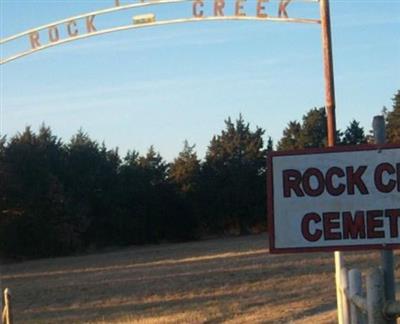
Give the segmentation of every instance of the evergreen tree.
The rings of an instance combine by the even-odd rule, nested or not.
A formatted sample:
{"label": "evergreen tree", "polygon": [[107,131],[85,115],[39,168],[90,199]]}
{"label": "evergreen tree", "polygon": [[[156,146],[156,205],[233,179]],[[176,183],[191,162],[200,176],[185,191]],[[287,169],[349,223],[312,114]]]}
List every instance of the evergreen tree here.
{"label": "evergreen tree", "polygon": [[386,125],[387,133],[387,139],[389,143],[400,143],[400,90],[398,90],[392,100],[393,100],[393,110],[389,112],[388,111],[387,120],[387,127]]}
{"label": "evergreen tree", "polygon": [[7,140],[6,136],[0,136],[0,157],[3,157],[4,155],[5,149],[7,144]]}
{"label": "evergreen tree", "polygon": [[1,192],[0,203],[1,214],[0,221],[0,250],[10,256],[52,256],[65,253],[76,247],[75,235],[72,228],[65,218],[65,198],[63,185],[61,180],[64,167],[64,159],[65,153],[63,145],[59,139],[53,135],[49,127],[42,125],[37,136],[28,126],[23,132],[13,137],[7,145],[3,145],[0,161]]}
{"label": "evergreen tree", "polygon": [[150,146],[145,156],[139,157],[138,164],[142,168],[149,178],[152,185],[161,184],[166,181],[167,177],[168,165],[163,159],[159,153],[155,151],[154,147]]}
{"label": "evergreen tree", "polygon": [[176,221],[175,232],[173,235],[178,238],[186,239],[198,237],[200,224],[199,205],[199,197],[200,167],[200,162],[194,149],[195,145],[190,146],[188,142],[185,139],[183,149],[170,165],[169,172],[169,180],[175,187],[175,209],[173,217]]}
{"label": "evergreen tree", "polygon": [[173,163],[170,165],[169,174],[169,178],[172,182],[178,186],[180,191],[187,193],[194,192],[198,184],[200,169],[200,161],[197,157],[195,150],[194,152],[195,145],[191,146],[185,139],[183,150],[179,153],[178,157],[174,159]]}
{"label": "evergreen tree", "polygon": [[303,120],[301,129],[300,142],[301,147],[308,148],[316,148],[323,147],[327,145],[327,124],[325,108],[315,108],[310,110],[307,114],[303,116]]}
{"label": "evergreen tree", "polygon": [[140,156],[138,162],[141,172],[143,172],[145,184],[144,200],[145,214],[144,212],[145,222],[145,231],[147,240],[151,242],[158,242],[166,238],[168,229],[169,229],[168,225],[172,226],[175,224],[168,224],[168,219],[171,214],[171,205],[174,201],[174,197],[170,185],[167,180],[168,165],[163,159],[161,155],[151,146],[145,156]]}
{"label": "evergreen tree", "polygon": [[363,144],[367,143],[367,139],[365,135],[364,130],[359,124],[360,123],[355,120],[354,119],[346,129],[344,133],[343,137],[341,141],[341,144],[348,145],[356,145]]}
{"label": "evergreen tree", "polygon": [[151,201],[147,197],[151,188],[150,183],[143,169],[139,164],[140,157],[138,152],[134,151],[128,151],[120,168],[118,179],[118,187],[117,202],[115,207],[116,213],[114,220],[113,228],[115,240],[120,244],[126,245],[133,244],[142,244],[148,242],[146,231],[147,222],[146,213],[146,204]]}
{"label": "evergreen tree", "polygon": [[209,145],[202,174],[202,203],[205,208],[203,213],[209,226],[221,230],[231,226],[238,226],[241,233],[247,233],[249,226],[264,219],[265,215],[265,176],[266,152],[263,141],[264,130],[257,127],[255,131],[251,130],[249,124],[245,122],[241,114],[234,124],[229,117],[225,122],[225,128],[220,135],[214,136]]}
{"label": "evergreen tree", "polygon": [[266,147],[267,152],[269,152],[273,151],[273,147],[274,147],[272,138],[269,135],[267,142],[267,149]]}
{"label": "evergreen tree", "polygon": [[294,150],[302,148],[301,137],[301,133],[302,129],[300,123],[296,121],[290,121],[288,125],[284,130],[283,132],[283,136],[279,142],[278,141],[277,149],[280,150]]}
{"label": "evergreen tree", "polygon": [[[325,147],[327,144],[327,124],[325,108],[321,108],[314,108],[310,110],[303,116],[301,125],[298,121],[291,121],[283,132],[283,136],[278,143],[277,150],[296,150],[304,148],[316,148]],[[340,143],[341,131],[336,131],[336,141]]]}
{"label": "evergreen tree", "polygon": [[72,138],[67,147],[66,172],[64,181],[67,195],[68,209],[69,218],[76,220],[79,226],[76,230],[84,240],[84,245],[104,245],[110,243],[112,236],[109,232],[114,211],[113,206],[115,204],[117,185],[117,177],[120,161],[117,150],[107,150],[104,144],[100,146],[97,142],[90,139],[89,135],[80,130]]}

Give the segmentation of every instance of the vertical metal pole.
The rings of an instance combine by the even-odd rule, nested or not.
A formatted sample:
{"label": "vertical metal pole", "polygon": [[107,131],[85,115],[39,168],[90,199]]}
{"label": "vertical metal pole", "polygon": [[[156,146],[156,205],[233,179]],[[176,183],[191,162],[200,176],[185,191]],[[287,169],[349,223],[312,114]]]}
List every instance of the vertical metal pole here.
{"label": "vertical metal pole", "polygon": [[10,289],[6,288],[4,292],[4,309],[2,315],[2,323],[7,324],[13,324],[13,314],[11,300],[11,293]]}
{"label": "vertical metal pole", "polygon": [[336,290],[337,304],[338,320],[338,324],[344,324],[343,315],[343,306],[341,290],[341,270],[343,266],[343,259],[341,253],[337,251],[334,252],[335,268],[335,272]]}
{"label": "vertical metal pole", "polygon": [[381,271],[377,268],[370,270],[367,276],[366,286],[367,290],[367,308],[368,324],[386,324],[387,322],[383,315],[384,301],[384,286],[383,277]]}
{"label": "vertical metal pole", "polygon": [[330,19],[329,0],[320,0],[320,8],[321,22],[322,36],[323,58],[324,69],[325,89],[325,102],[327,117],[327,124],[328,146],[330,147],[335,146],[336,140],[336,129],[335,106],[334,74],[333,69],[332,44],[331,37],[331,28]]}
{"label": "vertical metal pole", "polygon": [[[360,271],[356,269],[351,269],[349,272],[349,299],[353,298],[354,295],[358,295],[361,296],[362,294],[362,276]],[[350,309],[351,317],[350,315],[351,323],[352,324],[362,324],[363,322],[363,316],[361,312],[355,304],[351,302],[350,305]]]}
{"label": "vertical metal pole", "polygon": [[[327,124],[328,146],[331,147],[335,146],[336,140],[336,129],[335,106],[334,74],[333,69],[332,45],[331,36],[331,28],[330,19],[329,0],[320,0],[320,9],[321,25],[322,37],[323,59],[325,86],[325,102],[327,117]],[[343,257],[339,251],[334,252],[335,266],[336,289],[338,313],[338,323],[342,324],[343,320],[342,301],[340,289],[341,285],[340,274],[343,263]]]}
{"label": "vertical metal pole", "polygon": [[343,312],[343,323],[346,324],[350,324],[350,302],[348,298],[349,283],[348,276],[348,271],[344,266],[341,270],[341,288],[342,300],[343,306],[342,304]]}
{"label": "vertical metal pole", "polygon": [[[384,283],[385,297],[386,301],[395,301],[396,297],[395,287],[394,264],[394,256],[392,250],[381,250],[381,261],[382,269],[384,277]],[[375,116],[373,120],[373,127],[374,133],[375,143],[379,145],[385,144],[386,140],[385,121],[383,116]],[[393,319],[387,323],[395,324],[397,320]]]}

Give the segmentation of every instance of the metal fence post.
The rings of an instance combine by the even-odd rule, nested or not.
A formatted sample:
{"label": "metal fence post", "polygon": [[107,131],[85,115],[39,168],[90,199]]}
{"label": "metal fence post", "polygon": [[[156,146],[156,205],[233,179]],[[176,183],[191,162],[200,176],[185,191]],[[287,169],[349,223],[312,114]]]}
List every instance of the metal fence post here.
{"label": "metal fence post", "polygon": [[343,304],[341,296],[341,277],[340,272],[343,267],[344,262],[343,259],[342,253],[338,251],[334,251],[335,269],[335,274],[336,290],[337,308],[338,324],[344,324],[343,321]]}
{"label": "metal fence post", "polygon": [[380,269],[376,268],[370,270],[367,276],[366,289],[367,287],[367,306],[368,320],[368,324],[386,324],[387,322],[383,314],[384,305],[385,301],[384,294],[384,288],[383,275]]}
{"label": "metal fence post", "polygon": [[348,272],[346,268],[342,268],[340,272],[341,280],[341,289],[342,309],[343,323],[346,324],[350,324],[350,320],[349,305],[350,303],[347,297],[348,286]]}
{"label": "metal fence post", "polygon": [[2,315],[2,323],[7,324],[13,324],[12,308],[11,303],[11,293],[10,289],[6,288],[4,291],[4,309]]}
{"label": "metal fence post", "polygon": [[[349,272],[349,296],[350,300],[356,294],[360,296],[362,295],[362,279],[361,272],[357,269],[351,269]],[[351,324],[363,324],[365,323],[363,314],[362,313],[359,309],[354,303],[350,303],[350,316]]]}
{"label": "metal fence post", "polygon": [[[394,258],[392,250],[381,250],[381,259],[382,269],[384,277],[384,289],[386,301],[395,301],[396,297],[395,287],[394,266]],[[386,138],[385,121],[384,116],[375,116],[373,120],[373,126],[375,142],[376,144],[381,145],[386,143]],[[396,320],[394,319],[386,321],[390,324],[396,324]]]}

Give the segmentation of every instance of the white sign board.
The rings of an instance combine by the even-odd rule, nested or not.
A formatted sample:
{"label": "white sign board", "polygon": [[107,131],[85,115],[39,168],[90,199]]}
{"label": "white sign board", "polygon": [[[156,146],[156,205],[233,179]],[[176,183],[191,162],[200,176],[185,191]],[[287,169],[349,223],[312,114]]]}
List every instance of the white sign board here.
{"label": "white sign board", "polygon": [[400,145],[384,146],[361,146],[287,152],[274,152],[268,158],[268,203],[270,242],[271,253],[305,251],[319,251],[350,250],[374,248],[400,248]]}

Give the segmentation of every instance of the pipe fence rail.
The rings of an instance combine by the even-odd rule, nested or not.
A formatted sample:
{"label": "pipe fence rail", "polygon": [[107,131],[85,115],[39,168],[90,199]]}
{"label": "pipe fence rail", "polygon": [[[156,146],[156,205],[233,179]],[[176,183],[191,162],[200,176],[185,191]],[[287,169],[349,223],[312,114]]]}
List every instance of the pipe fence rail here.
{"label": "pipe fence rail", "polygon": [[366,281],[365,294],[363,294],[362,279],[362,273],[357,269],[352,269],[349,271],[345,268],[341,268],[341,285],[343,316],[343,324],[383,324],[396,323],[396,318],[400,317],[400,303],[393,300],[386,300],[385,293],[384,273],[381,268],[372,268],[366,275]]}

